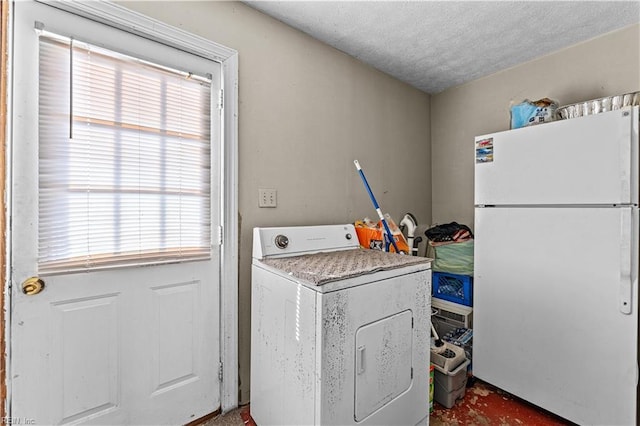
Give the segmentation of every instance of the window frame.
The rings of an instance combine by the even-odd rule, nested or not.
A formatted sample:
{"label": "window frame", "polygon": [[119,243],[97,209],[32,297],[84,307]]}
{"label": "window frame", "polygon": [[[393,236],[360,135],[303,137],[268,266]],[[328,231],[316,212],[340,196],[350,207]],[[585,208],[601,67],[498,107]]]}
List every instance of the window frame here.
{"label": "window frame", "polygon": [[[53,177],[57,185],[40,175],[40,185],[50,194],[44,197],[47,208],[42,210],[42,197],[40,201],[38,267],[39,275],[94,271],[135,266],[187,262],[211,259],[212,236],[211,224],[218,222],[218,214],[212,211],[211,204],[217,205],[217,191],[211,192],[210,185],[217,167],[213,167],[213,163],[219,163],[218,147],[220,143],[219,111],[212,101],[212,94],[218,90],[220,71],[216,70],[215,74],[202,76],[125,54],[108,46],[96,46],[87,42],[50,32],[45,29],[39,33],[40,59],[40,115],[45,114],[46,137],[42,135],[43,128],[41,123],[39,140],[40,150],[39,172],[57,175],[63,170],[62,178]],[[175,145],[185,135],[186,145],[194,145],[188,141],[190,136],[197,139],[196,146],[208,150],[199,160],[205,160],[211,165],[203,172],[209,174],[204,184],[200,178],[190,182],[190,186],[204,185],[200,192],[182,191],[174,186],[164,191],[159,187],[154,187],[155,181],[143,180],[144,188],[135,185],[136,181],[128,182],[134,186],[104,182],[105,174],[94,175],[101,181],[96,188],[81,178],[77,180],[71,176],[79,177],[77,167],[85,167],[83,162],[74,162],[74,145],[79,151],[75,154],[86,155],[85,147],[94,136],[76,137],[76,134],[91,133],[95,125],[101,135],[114,138],[113,157],[108,157],[113,163],[114,173],[123,178],[127,172],[135,174],[135,169],[125,169],[122,162],[135,164],[136,158],[116,155],[116,139],[135,144],[135,135],[148,141],[140,146],[166,139]],[[195,211],[186,207],[182,213],[208,214],[208,225],[199,229],[199,245],[179,245],[182,239],[192,228],[178,219],[180,239],[176,241],[173,234],[173,242],[179,244],[166,246],[165,234],[161,232],[154,234],[154,230],[162,228],[141,222],[136,232],[119,233],[120,226],[114,227],[112,233],[104,236],[104,222],[99,222],[88,231],[91,236],[103,235],[85,246],[87,238],[69,239],[56,231],[61,226],[79,226],[68,221],[58,222],[57,217],[66,217],[74,212],[90,212],[104,218],[108,221],[124,215],[126,207],[132,208],[132,204],[121,205],[122,209],[114,207],[98,212],[82,205],[87,191],[98,198],[106,196],[121,197],[142,196],[158,202],[158,219],[166,218],[167,211],[159,207],[177,195],[202,205]],[[108,114],[124,114],[128,104],[109,103],[110,95],[113,101],[119,97],[136,99],[130,85],[123,84],[121,78],[143,75],[147,77],[143,81],[151,82],[151,86],[142,86],[149,91],[162,84],[181,85],[184,80],[186,93],[202,97],[198,108],[206,108],[207,118],[200,124],[199,129],[183,130],[162,128],[160,123],[141,125],[140,117],[132,116],[122,117],[123,123]],[[98,102],[93,110],[89,111],[87,107],[93,97],[88,86],[85,92],[77,89],[87,85],[82,83],[94,79],[85,72],[92,73],[106,69],[113,71],[114,85],[101,86],[100,92],[106,97],[96,99],[107,100],[107,104]],[[178,164],[169,157],[159,157],[157,168],[153,168],[153,163],[145,165],[164,176],[162,170]],[[159,104],[168,108],[177,107],[183,100],[175,93]],[[67,156],[66,167],[61,168],[49,156],[64,151]],[[152,246],[131,236],[142,235],[158,237],[158,246]],[[202,61],[202,69],[209,69],[214,63],[218,69],[219,63],[197,57],[195,61]],[[114,252],[89,250],[90,246],[96,248],[106,243],[105,249],[115,243]],[[77,250],[75,254],[68,254],[66,258],[52,247]],[[69,88],[53,83],[60,77],[69,82]],[[52,199],[65,201],[58,209],[53,209]],[[69,133],[69,141],[53,137],[52,132],[56,135]],[[89,57],[98,58],[94,69],[87,61]],[[121,241],[125,248],[119,251],[116,241]],[[164,116],[163,109],[159,109],[157,118]],[[69,109],[69,117],[59,114]],[[199,118],[198,111],[189,114]],[[48,166],[43,167],[43,151],[44,157]],[[179,116],[172,115],[173,120],[180,120]],[[156,96],[162,96],[162,91],[156,91]],[[149,108],[145,100],[141,106]],[[109,217],[103,215],[110,212],[114,215]],[[182,178],[189,179],[186,175],[179,174]],[[150,176],[146,173],[137,177]],[[45,52],[43,68],[43,47]],[[172,124],[186,124],[180,121]],[[63,64],[59,68],[54,64]],[[179,103],[172,104],[171,99]],[[187,172],[194,179],[193,173]],[[43,82],[46,89],[43,93]],[[51,192],[57,195],[52,198]],[[116,94],[120,89],[121,95]]]}
{"label": "window frame", "polygon": [[105,1],[79,2],[67,2],[52,0],[36,0],[39,2],[167,45],[220,63],[222,67],[222,92],[218,102],[222,110],[222,151],[220,181],[221,224],[218,229],[220,248],[220,328],[221,390],[220,395],[222,412],[226,413],[238,406],[238,293],[238,119],[238,51],[164,23],[136,12],[131,11],[122,6]]}

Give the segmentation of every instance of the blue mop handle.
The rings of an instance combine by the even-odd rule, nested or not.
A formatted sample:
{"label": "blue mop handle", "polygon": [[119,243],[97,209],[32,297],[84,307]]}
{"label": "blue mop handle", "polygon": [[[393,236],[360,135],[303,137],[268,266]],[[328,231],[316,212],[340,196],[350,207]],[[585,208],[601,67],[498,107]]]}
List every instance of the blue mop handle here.
{"label": "blue mop handle", "polygon": [[385,231],[397,254],[401,253],[400,252],[395,241],[382,212],[370,187],[358,160],[354,160],[354,163],[357,169],[367,191],[379,217],[385,229]]}

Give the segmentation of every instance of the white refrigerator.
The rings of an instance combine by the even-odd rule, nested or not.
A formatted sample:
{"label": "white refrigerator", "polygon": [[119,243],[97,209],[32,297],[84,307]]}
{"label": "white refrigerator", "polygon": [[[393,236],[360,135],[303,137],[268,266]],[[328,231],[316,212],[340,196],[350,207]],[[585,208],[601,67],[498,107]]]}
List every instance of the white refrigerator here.
{"label": "white refrigerator", "polygon": [[604,113],[481,136],[475,139],[475,242],[473,374],[479,378],[575,423],[589,425],[637,425],[638,385],[638,206],[639,106]]}

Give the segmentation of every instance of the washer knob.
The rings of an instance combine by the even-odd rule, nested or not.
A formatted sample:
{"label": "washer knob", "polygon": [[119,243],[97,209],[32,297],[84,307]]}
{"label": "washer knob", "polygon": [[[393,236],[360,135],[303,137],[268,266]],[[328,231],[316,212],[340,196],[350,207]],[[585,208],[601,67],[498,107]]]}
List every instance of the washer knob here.
{"label": "washer knob", "polygon": [[278,248],[283,249],[287,248],[289,242],[288,238],[284,235],[280,235],[282,234],[275,236],[275,243]]}

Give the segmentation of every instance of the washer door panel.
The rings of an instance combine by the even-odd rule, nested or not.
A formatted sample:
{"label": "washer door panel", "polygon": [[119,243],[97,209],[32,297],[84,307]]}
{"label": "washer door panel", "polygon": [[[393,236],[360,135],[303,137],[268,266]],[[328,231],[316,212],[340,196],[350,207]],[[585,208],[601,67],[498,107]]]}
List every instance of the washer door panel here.
{"label": "washer door panel", "polygon": [[407,390],[411,386],[412,378],[412,316],[412,310],[407,310],[360,327],[356,332],[355,347],[355,420],[359,422],[389,403]]}

